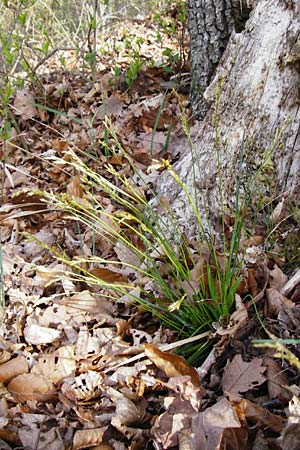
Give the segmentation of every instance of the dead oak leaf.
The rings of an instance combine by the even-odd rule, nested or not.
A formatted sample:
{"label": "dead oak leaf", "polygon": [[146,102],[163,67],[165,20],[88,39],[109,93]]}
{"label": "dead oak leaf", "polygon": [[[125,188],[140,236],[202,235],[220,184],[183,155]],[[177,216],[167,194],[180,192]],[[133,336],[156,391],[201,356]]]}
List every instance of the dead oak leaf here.
{"label": "dead oak leaf", "polygon": [[233,450],[244,450],[247,445],[247,429],[246,427],[243,413],[238,411],[227,399],[223,398],[219,402],[194,416],[192,420],[192,427],[190,448],[193,450],[203,449],[204,450],[218,450],[222,448]]}
{"label": "dead oak leaf", "polygon": [[239,394],[250,390],[266,381],[266,378],[263,374],[267,368],[262,365],[264,361],[260,358],[255,358],[250,362],[243,362],[241,355],[236,355],[231,362],[228,362],[225,368],[223,377],[222,382],[223,391],[229,392],[233,394]]}

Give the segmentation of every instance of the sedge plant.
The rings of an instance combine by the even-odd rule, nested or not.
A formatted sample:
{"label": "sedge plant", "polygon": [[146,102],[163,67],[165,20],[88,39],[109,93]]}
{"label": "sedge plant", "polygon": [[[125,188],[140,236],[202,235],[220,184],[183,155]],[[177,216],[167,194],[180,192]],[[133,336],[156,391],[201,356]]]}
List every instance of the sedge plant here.
{"label": "sedge plant", "polygon": [[[146,179],[123,149],[113,128],[107,123],[107,128],[115,155],[123,158],[132,169],[133,177],[125,176],[111,165],[106,165],[106,174],[101,174],[90,168],[80,157],[70,150],[68,158],[77,178],[78,188],[75,195],[68,193],[53,193],[40,192],[51,207],[63,212],[65,218],[75,221],[85,230],[90,230],[94,236],[103,238],[112,245],[117,256],[108,260],[94,253],[90,256],[69,257],[60,250],[43,245],[53,253],[55,257],[70,268],[66,276],[75,281],[82,281],[101,290],[101,294],[117,301],[129,301],[152,313],[165,325],[176,332],[179,338],[186,338],[197,335],[209,330],[214,331],[213,324],[220,321],[228,323],[234,302],[235,294],[241,282],[241,261],[238,255],[239,250],[246,205],[239,205],[239,198],[237,194],[235,218],[231,241],[223,243],[223,255],[215,245],[213,234],[207,234],[198,207],[184,182],[179,178],[169,161],[163,160],[159,162],[161,169],[167,170],[186,195],[195,216],[199,234],[197,246],[189,244],[170,207],[161,204],[158,208],[148,202],[145,192],[148,188]],[[192,365],[199,363],[213,342],[206,340],[186,345],[180,350]],[[116,250],[121,247],[127,255],[124,260]],[[59,158],[51,158],[55,164],[66,164]],[[104,198],[110,200],[112,207],[108,208]],[[163,214],[159,208],[164,208]]]}

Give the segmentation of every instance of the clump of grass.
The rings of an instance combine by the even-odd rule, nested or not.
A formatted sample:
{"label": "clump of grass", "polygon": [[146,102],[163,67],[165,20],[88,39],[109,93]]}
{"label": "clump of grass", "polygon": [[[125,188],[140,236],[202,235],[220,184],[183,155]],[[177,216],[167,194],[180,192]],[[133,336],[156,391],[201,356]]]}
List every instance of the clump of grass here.
{"label": "clump of grass", "polygon": [[[105,176],[98,173],[86,164],[71,150],[67,157],[77,177],[76,194],[68,193],[42,193],[51,207],[63,212],[65,218],[76,221],[95,235],[106,239],[115,249],[120,245],[127,253],[127,258],[115,258],[108,260],[94,253],[91,257],[70,257],[54,248],[50,248],[55,257],[71,268],[66,276],[76,281],[83,281],[89,285],[101,288],[102,294],[117,301],[131,301],[159,318],[162,323],[177,333],[179,338],[195,336],[209,330],[213,331],[213,324],[221,320],[223,324],[228,323],[236,292],[242,280],[241,272],[242,264],[239,254],[239,250],[246,204],[240,205],[237,194],[235,217],[231,238],[228,242],[224,232],[222,238],[223,242],[221,248],[217,247],[212,234],[206,234],[200,213],[187,187],[175,172],[169,161],[163,160],[159,163],[161,168],[168,171],[185,193],[196,218],[199,238],[198,243],[189,243],[172,212],[167,206],[161,204],[155,207],[149,203],[144,192],[149,189],[142,173],[138,171],[122,148],[113,129],[109,127],[109,131],[115,154],[121,155],[131,167],[135,177],[127,178],[108,163]],[[183,347],[181,351],[191,364],[197,364],[205,355],[212,341],[203,340]],[[66,164],[66,160],[55,158],[54,162],[58,164]],[[107,208],[104,198],[110,199],[111,208]],[[133,183],[133,178],[139,181]]]}

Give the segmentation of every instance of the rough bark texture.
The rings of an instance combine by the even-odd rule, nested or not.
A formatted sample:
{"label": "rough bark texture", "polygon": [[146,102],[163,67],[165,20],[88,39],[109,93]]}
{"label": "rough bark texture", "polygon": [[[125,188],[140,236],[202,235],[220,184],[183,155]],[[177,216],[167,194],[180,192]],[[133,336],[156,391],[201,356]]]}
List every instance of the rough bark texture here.
{"label": "rough bark texture", "polygon": [[[210,108],[203,121],[196,123],[192,130],[192,136],[197,163],[193,165],[195,169],[195,177],[193,176],[191,152],[189,150],[174,167],[176,171],[192,193],[196,182],[198,199],[212,211],[220,210],[220,179],[223,187],[223,201],[232,211],[235,195],[236,173],[239,169],[242,183],[241,192],[253,174],[257,172],[257,179],[253,185],[253,196],[263,202],[287,191],[299,199],[300,137],[299,112],[300,92],[300,5],[298,0],[260,0],[254,7],[244,30],[238,34],[233,32],[225,52],[218,66],[215,77],[203,94]],[[185,195],[175,182],[165,173],[159,181],[159,194],[170,199],[179,218],[190,236],[195,230],[195,223],[192,212]],[[216,88],[222,81],[223,86],[219,100],[218,122],[220,142],[218,151],[215,138],[216,132],[213,122]],[[242,171],[238,168],[241,142],[245,136],[245,150]]]}
{"label": "rough bark texture", "polygon": [[207,105],[205,100],[202,95],[209,84],[216,67],[227,45],[230,35],[234,29],[241,31],[244,19],[248,16],[249,10],[244,0],[189,0],[188,8],[190,40],[191,44],[191,74],[192,78],[191,87],[191,101],[193,112],[199,117],[203,117],[207,109]]}

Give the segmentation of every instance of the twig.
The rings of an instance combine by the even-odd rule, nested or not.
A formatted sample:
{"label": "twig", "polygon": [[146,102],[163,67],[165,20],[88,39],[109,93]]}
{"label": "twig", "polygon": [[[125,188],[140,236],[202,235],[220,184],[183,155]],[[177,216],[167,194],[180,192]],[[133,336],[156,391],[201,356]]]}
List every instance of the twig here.
{"label": "twig", "polygon": [[[205,338],[211,337],[212,333],[209,331],[198,335],[168,344],[163,344],[157,347],[162,351],[167,351],[172,350],[186,344]],[[131,363],[139,360],[145,357],[146,357],[145,352],[141,352],[141,353],[130,358],[125,361],[123,361],[112,367],[108,367],[108,368],[104,370],[105,373],[116,370],[118,368]]]}

